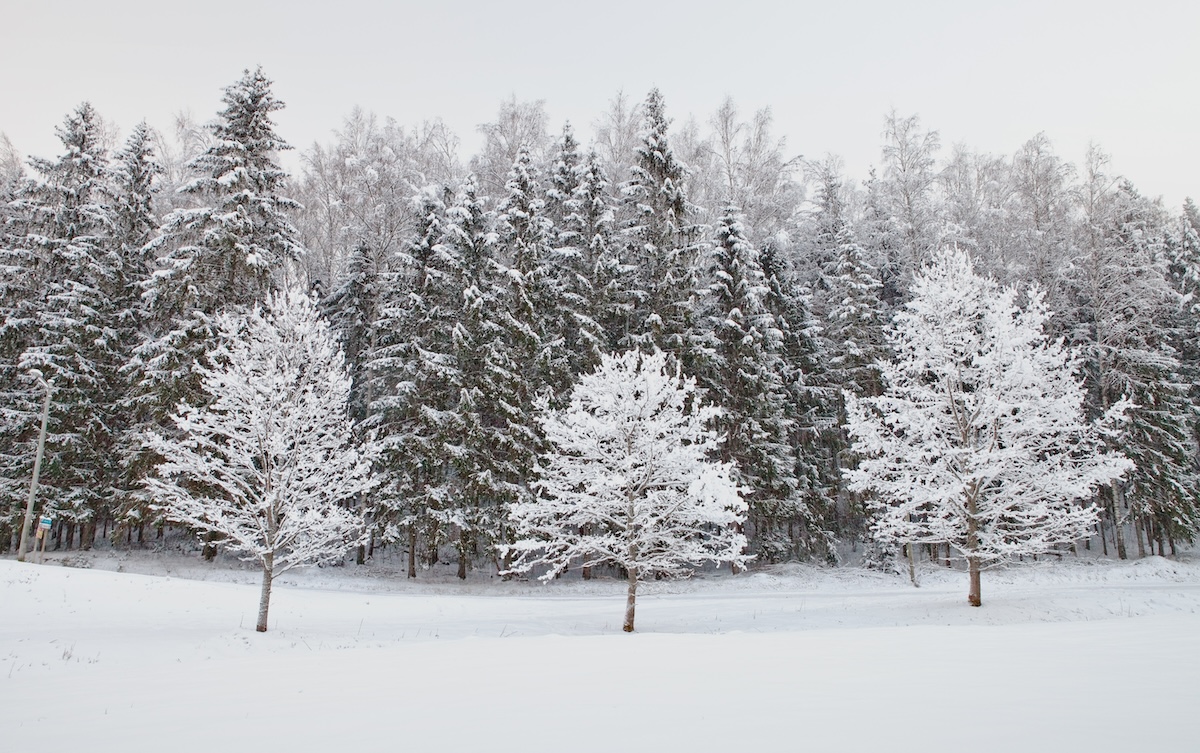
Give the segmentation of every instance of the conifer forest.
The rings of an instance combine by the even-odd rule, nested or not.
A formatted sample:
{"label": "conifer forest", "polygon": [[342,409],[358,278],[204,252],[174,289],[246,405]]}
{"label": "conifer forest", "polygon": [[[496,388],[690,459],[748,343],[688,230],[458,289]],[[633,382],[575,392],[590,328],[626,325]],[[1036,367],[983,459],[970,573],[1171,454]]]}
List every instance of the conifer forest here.
{"label": "conifer forest", "polygon": [[[289,145],[272,120],[281,103],[261,68],[230,84],[211,123],[180,118],[172,130],[108,122],[86,102],[64,116],[59,154],[24,158],[0,141],[0,550],[20,547],[28,504],[53,520],[50,549],[147,548],[185,539],[206,556],[239,545],[264,566],[264,586],[300,544],[240,539],[222,508],[187,507],[197,500],[265,499],[287,484],[291,507],[262,519],[306,521],[308,562],[389,557],[415,578],[434,565],[511,575],[575,567],[630,575],[630,629],[635,578],[675,574],[679,551],[694,565],[739,569],[788,560],[904,569],[929,561],[977,570],[1002,561],[1084,553],[1122,559],[1174,553],[1200,529],[1200,210],[1191,200],[1172,208],[1113,172],[1100,145],[1075,165],[1056,154],[1051,135],[1034,134],[1013,154],[990,155],[947,144],[916,115],[880,114],[880,157],[868,175],[847,175],[836,156],[802,160],[775,132],[770,110],[742,113],[731,99],[711,114],[672,113],[668,91],[614,96],[594,124],[550,123],[541,102],[504,101],[473,156],[438,119],[408,125],[355,109],[326,144]],[[241,459],[229,425],[261,411],[261,396],[295,398],[270,403],[280,433],[275,451]],[[620,518],[638,496],[695,505],[668,535],[639,540],[647,524]],[[622,427],[659,425],[676,427],[631,453],[587,453],[625,441]],[[203,470],[217,454],[255,470],[266,492]],[[663,558],[640,562],[611,539],[622,531]],[[663,407],[627,410],[656,389]],[[647,514],[656,521],[678,514],[680,503]]]}

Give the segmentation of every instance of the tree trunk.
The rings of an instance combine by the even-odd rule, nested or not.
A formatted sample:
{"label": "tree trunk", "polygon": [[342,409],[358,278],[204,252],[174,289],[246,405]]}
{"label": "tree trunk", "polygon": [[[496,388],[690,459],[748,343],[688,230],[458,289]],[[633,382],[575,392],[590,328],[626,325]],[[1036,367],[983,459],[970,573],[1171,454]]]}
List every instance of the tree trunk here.
{"label": "tree trunk", "polygon": [[977,516],[978,490],[976,486],[967,496],[966,505],[968,515],[966,544],[968,555],[969,577],[970,582],[968,600],[970,605],[974,607],[981,607],[980,563],[978,552],[980,547],[979,524]]}
{"label": "tree trunk", "polygon": [[1119,481],[1112,481],[1113,499],[1113,511],[1112,515],[1113,519],[1114,537],[1117,550],[1118,558],[1122,560],[1128,559],[1128,555],[1125,542],[1123,526],[1124,522],[1121,517],[1122,510],[1125,506],[1124,501],[1124,491]]}
{"label": "tree trunk", "polygon": [[269,602],[273,579],[273,555],[268,554],[263,561],[263,576],[259,608],[256,629],[257,632],[267,632]]}
{"label": "tree trunk", "polygon": [[[730,560],[730,570],[731,574],[736,575],[740,573],[741,571],[736,561]],[[739,533],[744,533],[744,526],[735,522],[730,527]],[[764,530],[764,527],[756,526],[756,530],[760,531]]]}
{"label": "tree trunk", "polygon": [[628,585],[627,600],[623,625],[623,632],[634,632],[635,609],[638,580],[636,568],[631,568],[628,572]]}
{"label": "tree trunk", "polygon": [[917,579],[915,567],[915,553],[914,548],[911,542],[903,544],[907,554],[909,574],[911,583],[915,587],[919,587],[920,585]]}
{"label": "tree trunk", "polygon": [[466,536],[466,532],[459,528],[457,546],[458,558],[457,577],[461,580],[465,580],[467,576],[469,551],[469,545]]}
{"label": "tree trunk", "polygon": [[217,553],[217,549],[216,542],[218,538],[214,532],[210,531],[205,535],[205,543],[202,549],[202,556],[204,560],[210,562],[214,561]]}
{"label": "tree trunk", "polygon": [[978,557],[969,557],[969,575],[970,581],[968,602],[972,607],[980,607],[982,603],[981,594],[980,564]]}
{"label": "tree trunk", "polygon": [[439,561],[438,543],[439,535],[439,527],[435,521],[431,526],[430,530],[427,535],[427,560],[430,567],[436,566]]}
{"label": "tree trunk", "polygon": [[[1134,526],[1139,559],[1145,558],[1146,552],[1143,537],[1144,522],[1141,515],[1135,517]],[[1151,541],[1151,553],[1153,553],[1152,546]]]}
{"label": "tree trunk", "polygon": [[[592,580],[592,568],[589,566],[582,566],[582,578],[585,580]],[[588,533],[587,526],[579,526],[579,532],[582,537]]]}
{"label": "tree trunk", "polygon": [[410,527],[409,532],[409,537],[407,577],[416,579],[416,556],[417,536],[415,527]]}

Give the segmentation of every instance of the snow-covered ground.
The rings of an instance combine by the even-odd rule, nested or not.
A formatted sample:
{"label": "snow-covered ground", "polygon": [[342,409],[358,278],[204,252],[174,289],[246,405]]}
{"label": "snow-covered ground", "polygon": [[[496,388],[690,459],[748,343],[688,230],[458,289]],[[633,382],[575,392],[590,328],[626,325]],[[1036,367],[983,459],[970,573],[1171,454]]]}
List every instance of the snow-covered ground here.
{"label": "snow-covered ground", "polygon": [[327,568],[290,574],[276,583],[268,634],[253,632],[258,592],[257,573],[178,557],[98,554],[70,558],[79,568],[0,561],[0,750],[185,751],[475,750],[545,752],[809,750],[816,751],[1103,751],[1200,750],[1200,559],[1046,562],[984,574],[984,607],[967,607],[965,574],[929,568],[918,590],[899,577],[857,570],[792,566],[654,585],[639,597],[636,635],[620,633],[624,586],[616,581],[501,582],[479,574],[464,583],[440,576],[411,582],[370,568]]}

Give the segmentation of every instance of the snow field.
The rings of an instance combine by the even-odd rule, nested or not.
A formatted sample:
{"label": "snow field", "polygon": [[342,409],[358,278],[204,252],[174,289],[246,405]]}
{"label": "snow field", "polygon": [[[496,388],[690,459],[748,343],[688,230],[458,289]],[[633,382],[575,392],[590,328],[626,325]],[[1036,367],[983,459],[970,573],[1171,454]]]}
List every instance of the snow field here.
{"label": "snow field", "polygon": [[[949,744],[984,751],[1195,749],[1200,732],[1194,711],[1200,698],[1200,563],[1150,559],[1134,563],[1051,563],[984,573],[984,608],[966,607],[964,573],[928,569],[920,589],[880,574],[795,566],[660,585],[639,598],[638,634],[620,634],[623,584],[615,581],[533,584],[363,579],[351,567],[299,572],[280,580],[272,603],[271,633],[254,634],[257,588],[254,571],[195,569],[229,583],[0,562],[0,748],[104,751],[250,749],[284,751],[428,749],[510,751],[924,750]],[[163,561],[138,560],[130,567],[163,571]]]}

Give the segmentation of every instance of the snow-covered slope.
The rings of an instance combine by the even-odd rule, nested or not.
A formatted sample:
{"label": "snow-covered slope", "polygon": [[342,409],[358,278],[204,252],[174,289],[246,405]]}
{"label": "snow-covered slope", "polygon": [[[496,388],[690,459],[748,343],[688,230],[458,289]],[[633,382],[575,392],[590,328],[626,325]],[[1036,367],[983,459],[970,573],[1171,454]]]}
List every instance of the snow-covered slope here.
{"label": "snow-covered slope", "polygon": [[929,569],[919,590],[898,578],[850,569],[828,570],[796,566],[662,584],[639,599],[638,634],[620,634],[624,584],[612,580],[527,583],[424,581],[361,577],[366,569],[338,568],[295,573],[278,585],[268,634],[253,631],[257,594],[254,572],[198,567],[190,561],[128,558],[121,568],[206,575],[210,581],[0,561],[0,748],[106,751],[195,750],[323,751],[404,749],[550,751],[924,750],[948,745],[982,751],[1195,749],[1200,743],[1200,563],[1153,558],[1131,563],[1064,561],[985,573],[983,608],[967,607],[963,573]]}

